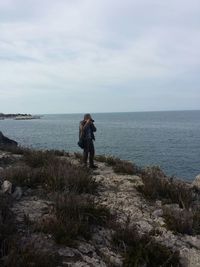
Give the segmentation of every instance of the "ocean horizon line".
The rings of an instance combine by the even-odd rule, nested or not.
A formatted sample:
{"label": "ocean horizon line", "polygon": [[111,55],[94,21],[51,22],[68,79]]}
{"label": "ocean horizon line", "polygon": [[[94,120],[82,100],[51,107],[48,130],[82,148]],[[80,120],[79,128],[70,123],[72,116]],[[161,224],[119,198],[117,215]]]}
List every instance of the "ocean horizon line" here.
{"label": "ocean horizon line", "polygon": [[[196,109],[192,110],[193,109],[189,110],[162,110],[142,111],[116,111],[108,112],[110,111],[100,112],[89,112],[92,114],[117,114],[138,113],[159,113],[164,112],[162,113],[175,112],[195,112],[200,111],[200,109]],[[68,113],[31,113],[34,115],[79,115],[87,113],[88,112],[72,112]]]}

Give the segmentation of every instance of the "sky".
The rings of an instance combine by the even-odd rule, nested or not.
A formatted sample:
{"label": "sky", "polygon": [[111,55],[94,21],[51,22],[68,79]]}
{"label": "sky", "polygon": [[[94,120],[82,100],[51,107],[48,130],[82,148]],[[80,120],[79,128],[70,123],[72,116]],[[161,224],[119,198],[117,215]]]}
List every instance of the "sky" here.
{"label": "sky", "polygon": [[0,112],[9,113],[30,113],[37,114],[60,113],[112,112],[169,110],[191,110],[200,109],[200,0],[170,0],[166,1],[156,0],[0,0]]}

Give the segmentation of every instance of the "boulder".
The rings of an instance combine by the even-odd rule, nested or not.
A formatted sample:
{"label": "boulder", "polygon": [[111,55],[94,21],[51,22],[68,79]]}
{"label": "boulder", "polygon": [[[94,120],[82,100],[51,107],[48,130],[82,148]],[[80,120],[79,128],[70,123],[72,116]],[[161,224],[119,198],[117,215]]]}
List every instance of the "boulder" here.
{"label": "boulder", "polygon": [[194,181],[193,181],[192,185],[199,189],[200,189],[200,174],[197,176],[196,177]]}
{"label": "boulder", "polygon": [[1,188],[3,193],[7,193],[11,194],[12,192],[12,183],[10,181],[6,180],[5,180],[2,185]]}
{"label": "boulder", "polygon": [[[13,186],[11,182],[7,180],[6,180],[2,182],[1,189],[0,191],[3,193],[7,193],[11,195],[12,195],[13,198],[17,200],[21,199],[23,192],[22,194],[22,190],[21,187],[16,186],[18,187]],[[1,184],[1,180],[0,178],[0,182]]]}
{"label": "boulder", "polygon": [[9,137],[4,136],[2,132],[0,130],[0,146],[16,146],[19,144],[17,142],[13,140],[8,138]]}

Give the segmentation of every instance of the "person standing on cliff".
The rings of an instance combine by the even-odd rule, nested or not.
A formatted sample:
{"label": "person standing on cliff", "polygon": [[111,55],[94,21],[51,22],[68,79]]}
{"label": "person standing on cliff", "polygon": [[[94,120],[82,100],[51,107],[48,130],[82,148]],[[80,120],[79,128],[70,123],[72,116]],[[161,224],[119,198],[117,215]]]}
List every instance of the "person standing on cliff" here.
{"label": "person standing on cliff", "polygon": [[94,157],[95,153],[94,142],[93,142],[95,139],[94,133],[97,130],[94,124],[94,121],[89,113],[84,115],[84,120],[80,122],[79,131],[79,139],[82,140],[83,146],[83,162],[86,167],[87,165],[88,157],[89,155],[89,167],[92,169],[96,169],[97,167],[98,166],[94,165]]}

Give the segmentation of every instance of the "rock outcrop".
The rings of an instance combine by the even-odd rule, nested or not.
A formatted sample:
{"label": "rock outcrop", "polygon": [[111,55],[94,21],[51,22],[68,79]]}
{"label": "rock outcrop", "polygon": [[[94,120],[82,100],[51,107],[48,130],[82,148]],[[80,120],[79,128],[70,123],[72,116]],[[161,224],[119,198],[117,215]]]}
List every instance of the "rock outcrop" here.
{"label": "rock outcrop", "polygon": [[9,137],[4,136],[2,132],[0,130],[0,146],[16,146],[19,144],[17,142],[13,140],[8,138]]}
{"label": "rock outcrop", "polygon": [[[112,167],[103,162],[96,162],[99,170],[92,172],[93,179],[98,183],[98,193],[94,195],[96,205],[103,207],[109,210],[115,221],[111,223],[123,226],[127,224],[127,221],[132,225],[136,226],[140,235],[149,235],[154,232],[153,238],[159,243],[173,251],[180,253],[180,266],[187,267],[200,267],[200,235],[192,235],[176,233],[168,228],[164,215],[166,209],[173,213],[182,214],[183,209],[176,203],[165,204],[159,199],[155,201],[150,201],[146,199],[139,189],[143,185],[143,181],[140,175],[132,175],[115,173]],[[52,210],[54,203],[50,193],[48,199],[40,194],[41,188],[25,188],[23,196],[19,201],[15,201],[12,210],[16,217],[18,231],[20,234],[23,243],[30,243],[34,244],[34,248],[51,254],[57,253],[61,260],[60,266],[107,267],[105,266],[120,267],[124,267],[124,254],[114,248],[112,244],[112,235],[115,230],[112,225],[104,226],[96,225],[89,240],[82,238],[77,241],[76,246],[69,246],[56,244],[51,234],[46,234],[45,232],[31,231],[29,227],[34,225],[35,229],[47,222],[55,220]],[[69,155],[68,160],[79,168],[80,164],[75,155]],[[200,177],[194,183],[195,186],[199,185]],[[145,265],[133,265],[136,266],[147,266]]]}
{"label": "rock outcrop", "polygon": [[196,177],[192,184],[194,186],[200,190],[200,174],[197,176]]}

